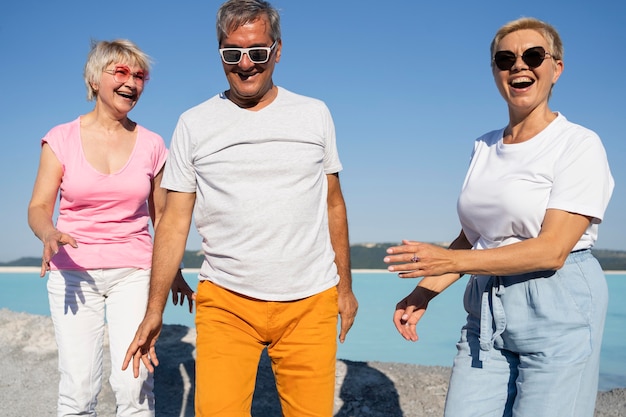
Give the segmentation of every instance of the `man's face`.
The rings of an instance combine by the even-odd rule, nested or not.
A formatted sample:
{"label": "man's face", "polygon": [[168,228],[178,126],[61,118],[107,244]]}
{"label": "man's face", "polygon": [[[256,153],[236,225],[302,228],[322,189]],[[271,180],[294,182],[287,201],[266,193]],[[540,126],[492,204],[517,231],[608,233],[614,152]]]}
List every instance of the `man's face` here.
{"label": "man's face", "polygon": [[[222,62],[226,77],[230,87],[228,98],[236,104],[244,108],[253,108],[265,101],[271,101],[274,97],[272,76],[275,65],[280,60],[282,43],[279,40],[271,51],[268,61],[264,63],[253,63],[247,53],[243,54],[240,61],[236,64],[229,64]],[[270,24],[266,15],[261,15],[256,20],[247,23],[230,32],[221,42],[220,48],[237,48],[270,47],[274,42],[270,35]]]}

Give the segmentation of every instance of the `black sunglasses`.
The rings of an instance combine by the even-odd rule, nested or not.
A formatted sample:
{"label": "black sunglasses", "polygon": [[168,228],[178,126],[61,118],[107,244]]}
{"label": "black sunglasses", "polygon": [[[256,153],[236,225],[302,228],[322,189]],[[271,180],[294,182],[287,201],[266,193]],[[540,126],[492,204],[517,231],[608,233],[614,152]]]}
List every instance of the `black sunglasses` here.
{"label": "black sunglasses", "polygon": [[[540,46],[532,47],[524,51],[521,57],[524,63],[532,69],[539,67],[547,56],[553,57],[549,52],[546,52],[544,48]],[[493,60],[495,64],[500,70],[505,71],[510,70],[515,64],[519,55],[517,55],[511,51],[499,51],[495,53]]]}

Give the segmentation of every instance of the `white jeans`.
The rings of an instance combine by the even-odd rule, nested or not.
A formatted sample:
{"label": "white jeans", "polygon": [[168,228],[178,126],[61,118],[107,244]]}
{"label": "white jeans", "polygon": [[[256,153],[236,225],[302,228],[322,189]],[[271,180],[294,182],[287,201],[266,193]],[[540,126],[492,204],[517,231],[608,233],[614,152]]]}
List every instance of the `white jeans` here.
{"label": "white jeans", "polygon": [[58,417],[82,415],[95,416],[97,398],[102,386],[105,326],[108,322],[109,343],[111,358],[111,369],[110,383],[116,397],[118,417],[129,416],[154,417],[153,375],[142,365],[139,378],[133,378],[132,366],[121,372],[122,363],[126,352],[145,313],[149,289],[150,271],[132,268],[120,268],[83,271],[50,271],[48,283],[49,302],[59,353],[59,367],[60,375],[58,409]]}

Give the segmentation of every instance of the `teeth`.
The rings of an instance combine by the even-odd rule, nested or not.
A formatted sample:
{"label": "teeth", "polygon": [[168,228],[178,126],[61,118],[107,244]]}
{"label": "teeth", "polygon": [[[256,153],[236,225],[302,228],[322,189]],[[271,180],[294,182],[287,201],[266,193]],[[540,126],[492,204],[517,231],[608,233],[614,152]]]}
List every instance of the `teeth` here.
{"label": "teeth", "polygon": [[533,81],[528,77],[519,77],[521,78],[517,78],[511,81],[511,84],[526,83],[530,83]]}

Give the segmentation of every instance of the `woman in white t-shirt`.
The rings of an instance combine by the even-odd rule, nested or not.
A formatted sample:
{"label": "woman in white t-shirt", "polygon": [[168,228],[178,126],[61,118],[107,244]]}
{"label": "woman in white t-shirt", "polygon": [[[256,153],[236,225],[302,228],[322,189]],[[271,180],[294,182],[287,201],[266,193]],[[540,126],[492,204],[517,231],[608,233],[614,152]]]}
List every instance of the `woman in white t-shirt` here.
{"label": "woman in white t-shirt", "polygon": [[416,326],[431,299],[466,273],[471,275],[463,298],[468,320],[461,332],[446,401],[445,415],[451,417],[476,416],[593,416],[597,392],[600,347],[608,298],[606,283],[601,267],[590,251],[597,238],[597,233],[614,186],[603,145],[594,132],[570,122],[561,114],[550,110],[548,102],[553,87],[563,71],[563,47],[558,33],[551,25],[532,18],[522,18],[504,25],[497,33],[491,44],[492,70],[495,83],[508,106],[510,123],[504,128],[488,133],[476,140],[470,164],[458,202],[458,213],[463,229],[448,249],[413,241],[403,241],[403,245],[389,248],[385,263],[402,278],[423,277],[416,289],[396,306],[394,322],[400,334],[408,340],[417,341]]}

